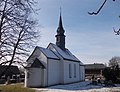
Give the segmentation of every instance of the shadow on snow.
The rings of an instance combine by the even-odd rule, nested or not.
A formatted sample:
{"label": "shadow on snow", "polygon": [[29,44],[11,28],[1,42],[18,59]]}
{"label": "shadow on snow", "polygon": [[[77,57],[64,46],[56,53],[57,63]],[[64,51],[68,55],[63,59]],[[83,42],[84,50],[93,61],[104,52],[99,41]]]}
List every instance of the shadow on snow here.
{"label": "shadow on snow", "polygon": [[90,84],[90,81],[86,81],[88,82],[81,82],[72,84],[60,85],[59,85],[48,87],[48,89],[54,89],[67,90],[83,90],[94,89],[98,89],[103,88],[103,85],[94,85]]}

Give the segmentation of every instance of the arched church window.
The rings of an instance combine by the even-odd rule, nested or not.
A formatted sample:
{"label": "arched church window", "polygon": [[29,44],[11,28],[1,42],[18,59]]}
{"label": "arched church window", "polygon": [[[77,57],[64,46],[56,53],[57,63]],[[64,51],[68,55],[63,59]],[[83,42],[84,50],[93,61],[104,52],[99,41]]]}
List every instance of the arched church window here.
{"label": "arched church window", "polygon": [[71,68],[71,64],[69,64],[69,78],[72,78],[72,73]]}

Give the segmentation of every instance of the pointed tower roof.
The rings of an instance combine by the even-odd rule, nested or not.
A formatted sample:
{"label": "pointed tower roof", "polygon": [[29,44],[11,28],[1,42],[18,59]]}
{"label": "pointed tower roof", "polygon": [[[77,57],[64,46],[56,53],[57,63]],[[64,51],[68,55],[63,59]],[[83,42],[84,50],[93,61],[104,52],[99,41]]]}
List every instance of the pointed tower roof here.
{"label": "pointed tower roof", "polygon": [[63,28],[62,21],[61,13],[60,12],[59,24],[59,28]]}
{"label": "pointed tower roof", "polygon": [[62,23],[62,19],[61,12],[61,7],[60,9],[60,14],[59,23],[57,31],[58,34],[64,34],[65,31],[64,31]]}

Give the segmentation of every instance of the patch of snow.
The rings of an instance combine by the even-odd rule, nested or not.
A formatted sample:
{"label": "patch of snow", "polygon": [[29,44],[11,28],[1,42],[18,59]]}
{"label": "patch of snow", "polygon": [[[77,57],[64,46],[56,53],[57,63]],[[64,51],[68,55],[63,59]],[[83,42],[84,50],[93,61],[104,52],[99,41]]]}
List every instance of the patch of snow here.
{"label": "patch of snow", "polygon": [[81,82],[72,84],[62,85],[53,86],[45,88],[36,88],[34,89],[38,91],[35,92],[42,92],[40,91],[45,92],[120,92],[120,85],[115,85],[118,87],[104,87],[101,85],[89,85],[90,83],[90,81],[84,81],[86,82]]}

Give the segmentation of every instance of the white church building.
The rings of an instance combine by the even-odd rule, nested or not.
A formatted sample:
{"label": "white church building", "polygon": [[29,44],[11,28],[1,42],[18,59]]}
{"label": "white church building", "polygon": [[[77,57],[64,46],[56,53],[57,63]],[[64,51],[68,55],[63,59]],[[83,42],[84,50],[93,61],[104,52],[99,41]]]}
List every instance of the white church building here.
{"label": "white church building", "polygon": [[63,28],[61,15],[60,13],[59,25],[57,31],[56,40],[56,44],[50,43],[47,48],[39,47],[37,45],[33,52],[27,60],[27,64],[25,72],[25,87],[45,87],[53,85],[62,84],[73,83],[83,81],[85,80],[85,71],[84,64],[76,57],[66,48],[65,47],[65,37],[64,32],[65,32]]}

